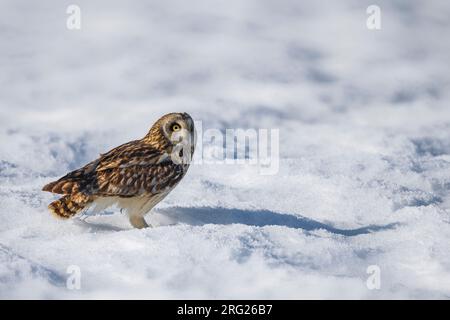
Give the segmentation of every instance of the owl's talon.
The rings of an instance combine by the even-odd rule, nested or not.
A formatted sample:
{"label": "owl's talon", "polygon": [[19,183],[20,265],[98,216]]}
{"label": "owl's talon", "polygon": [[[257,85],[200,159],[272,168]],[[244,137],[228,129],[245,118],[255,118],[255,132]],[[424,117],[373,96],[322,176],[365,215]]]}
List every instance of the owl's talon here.
{"label": "owl's talon", "polygon": [[142,216],[131,216],[130,215],[129,220],[132,226],[136,228],[141,229],[149,227],[153,227],[152,226],[148,224]]}

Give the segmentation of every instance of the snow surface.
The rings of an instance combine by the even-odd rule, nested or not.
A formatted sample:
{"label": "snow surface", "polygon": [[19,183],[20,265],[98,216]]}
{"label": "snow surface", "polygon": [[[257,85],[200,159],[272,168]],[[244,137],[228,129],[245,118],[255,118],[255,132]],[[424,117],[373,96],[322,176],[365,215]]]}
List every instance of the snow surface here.
{"label": "snow surface", "polygon": [[[450,1],[376,1],[382,11],[382,29],[374,32],[366,28],[366,8],[374,1],[280,1],[276,0],[240,1],[74,1],[82,10],[82,30],[66,30],[66,2],[2,0],[0,4],[0,298],[348,298],[367,299],[390,298],[450,298],[450,18]],[[125,216],[113,208],[103,215],[65,221],[52,219],[45,206],[56,197],[40,191],[42,185],[84,164],[118,144],[141,137],[158,117],[170,111],[187,111],[206,128],[274,128],[280,130],[280,169],[277,175],[264,176],[252,165],[193,165],[184,180],[146,219],[159,227],[142,230],[131,229]],[[68,266],[77,265],[81,271],[81,290],[69,290],[66,285]],[[369,290],[366,284],[368,266],[377,264],[381,271],[381,289]]]}

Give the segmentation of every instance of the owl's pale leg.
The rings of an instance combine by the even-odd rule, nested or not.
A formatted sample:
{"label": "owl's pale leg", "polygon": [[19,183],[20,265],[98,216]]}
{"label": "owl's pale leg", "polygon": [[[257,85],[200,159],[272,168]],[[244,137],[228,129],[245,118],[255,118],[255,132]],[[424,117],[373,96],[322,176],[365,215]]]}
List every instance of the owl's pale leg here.
{"label": "owl's pale leg", "polygon": [[145,220],[143,216],[135,215],[129,215],[129,220],[132,226],[139,229],[150,227],[152,226],[150,225],[148,225]]}

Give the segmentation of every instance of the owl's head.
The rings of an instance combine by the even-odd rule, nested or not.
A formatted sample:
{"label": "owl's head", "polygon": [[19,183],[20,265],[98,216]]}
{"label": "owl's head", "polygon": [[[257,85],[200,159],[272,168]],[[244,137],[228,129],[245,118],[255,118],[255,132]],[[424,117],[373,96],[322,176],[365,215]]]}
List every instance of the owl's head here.
{"label": "owl's head", "polygon": [[160,150],[162,151],[171,153],[174,162],[178,156],[183,163],[191,160],[194,150],[196,142],[196,133],[193,120],[189,114],[185,113],[169,113],[160,118],[152,127],[145,139]]}

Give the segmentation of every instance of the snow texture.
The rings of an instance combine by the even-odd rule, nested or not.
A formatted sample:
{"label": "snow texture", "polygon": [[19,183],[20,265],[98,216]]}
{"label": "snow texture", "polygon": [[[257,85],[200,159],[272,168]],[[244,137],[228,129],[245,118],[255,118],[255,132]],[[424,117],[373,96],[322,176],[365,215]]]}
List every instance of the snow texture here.
{"label": "snow texture", "polygon": [[[0,298],[76,299],[81,298],[278,298],[367,299],[390,298],[450,298],[450,2],[446,0],[421,1],[417,0],[376,1],[381,8],[382,30],[368,30],[366,9],[373,1],[196,0],[188,1],[74,1],[81,9],[81,31],[66,29],[66,1],[31,1],[3,0],[0,4],[0,246]],[[206,128],[264,128],[280,130],[280,166],[277,175],[260,175],[253,165],[193,165],[184,180],[146,219],[158,227],[142,230],[131,229],[125,216],[113,207],[100,215],[66,221],[54,220],[45,207],[56,197],[40,191],[42,186],[115,146],[144,135],[157,118],[170,111],[187,111]],[[69,290],[66,285],[70,265],[81,268],[81,289]],[[380,290],[369,290],[367,267],[377,265],[380,270]]]}

